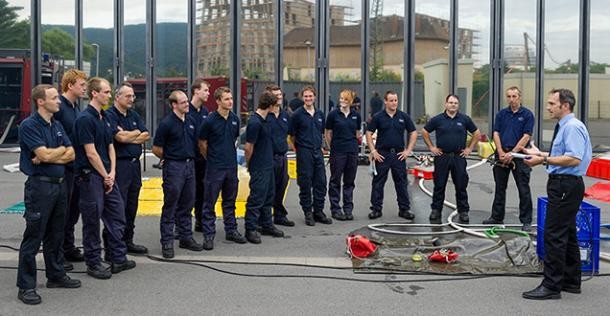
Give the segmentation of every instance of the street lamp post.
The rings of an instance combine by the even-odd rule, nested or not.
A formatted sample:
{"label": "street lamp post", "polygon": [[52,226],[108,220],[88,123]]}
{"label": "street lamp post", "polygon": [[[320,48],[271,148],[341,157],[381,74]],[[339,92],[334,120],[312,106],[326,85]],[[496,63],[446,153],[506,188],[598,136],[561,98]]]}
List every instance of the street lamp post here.
{"label": "street lamp post", "polygon": [[96,49],[96,70],[95,75],[96,77],[99,76],[99,44],[95,43],[92,43],[91,46],[94,46]]}

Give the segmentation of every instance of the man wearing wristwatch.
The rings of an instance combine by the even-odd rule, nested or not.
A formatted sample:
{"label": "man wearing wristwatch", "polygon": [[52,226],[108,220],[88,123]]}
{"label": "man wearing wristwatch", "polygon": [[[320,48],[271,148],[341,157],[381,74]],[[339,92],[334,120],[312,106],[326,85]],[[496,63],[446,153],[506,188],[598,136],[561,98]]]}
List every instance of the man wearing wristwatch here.
{"label": "man wearing wristwatch", "polygon": [[581,293],[581,266],[580,253],[576,231],[576,216],[583,198],[585,189],[582,177],[586,172],[592,158],[592,148],[589,134],[584,124],[576,118],[573,112],[575,101],[574,93],[567,89],[555,89],[550,92],[546,107],[552,119],[558,120],[553,135],[549,152],[542,152],[534,146],[530,149],[524,149],[525,153],[531,155],[524,160],[528,166],[545,165],[548,174],[547,189],[548,200],[545,223],[544,236],[544,279],[538,287],[522,294],[523,298],[540,300],[545,299],[561,299],[561,291],[572,293]]}

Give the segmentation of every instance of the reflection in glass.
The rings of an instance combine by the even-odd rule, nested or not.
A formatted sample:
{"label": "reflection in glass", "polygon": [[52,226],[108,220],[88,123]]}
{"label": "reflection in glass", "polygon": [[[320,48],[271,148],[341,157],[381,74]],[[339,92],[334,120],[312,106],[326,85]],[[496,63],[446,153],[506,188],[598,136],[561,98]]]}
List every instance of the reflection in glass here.
{"label": "reflection in glass", "polygon": [[124,7],[125,16],[124,19],[124,68],[123,72],[126,80],[132,84],[136,97],[134,104],[135,110],[140,114],[142,118],[146,118],[146,35],[146,0],[133,0],[125,2]]}
{"label": "reflection in glass", "polygon": [[482,133],[487,133],[488,129],[489,89],[489,58],[490,50],[489,39],[490,19],[489,15],[491,3],[487,0],[464,0],[459,2],[458,11],[458,30],[457,49],[458,57],[457,80],[457,92],[461,100],[460,110],[471,116]]}
{"label": "reflection in glass", "polygon": [[[505,1],[504,50],[504,55],[505,61],[502,93],[503,97],[507,88],[514,86],[518,87],[522,92],[521,97],[522,105],[535,113],[535,80],[536,48],[537,43],[536,34],[536,2],[527,0]],[[500,107],[508,106],[506,100],[504,100]]]}
{"label": "reflection in glass", "polygon": [[315,5],[313,1],[282,1],[284,13],[284,44],[283,77],[284,79],[283,88],[288,104],[288,111],[295,110],[301,103],[299,93],[303,85],[314,85],[315,69],[314,65],[315,53],[314,33],[315,29]]}
{"label": "reflection in glass", "polygon": [[608,89],[610,81],[610,39],[610,28],[606,22],[609,15],[610,17],[610,8],[605,0],[591,0],[591,18],[590,23],[591,27],[590,42],[590,69],[589,84],[590,86],[588,108],[589,114],[587,126],[590,134],[594,150],[607,151],[610,146],[610,135],[608,125],[610,122],[610,89]]}
{"label": "reflection in glass", "polygon": [[331,17],[330,30],[329,74],[330,76],[330,88],[328,96],[318,96],[319,99],[318,104],[322,104],[322,98],[328,98],[328,107],[329,111],[339,106],[339,95],[342,90],[347,89],[357,92],[352,107],[359,112],[362,102],[360,97],[362,94],[360,82],[361,82],[361,49],[362,45],[361,40],[361,16],[360,12],[362,5],[361,1],[352,1],[330,0],[330,6]]}
{"label": "reflection in glass", "polygon": [[86,72],[91,76],[98,76],[106,79],[112,84],[114,84],[113,72],[114,38],[113,34],[114,30],[113,19],[114,21],[114,1],[110,0],[102,1],[84,1],[83,6],[83,49],[84,61],[82,70]]}
{"label": "reflection in glass", "polygon": [[[383,98],[386,91],[391,90],[396,91],[399,96],[399,103],[403,105],[402,95],[404,64],[404,1],[390,0],[392,1],[372,1],[369,14],[370,26],[369,40],[370,44],[369,59],[369,71],[370,83],[369,100],[367,100],[367,112],[364,119],[368,119],[377,112],[383,110]],[[415,84],[415,96],[416,108],[423,109],[423,85],[421,72],[417,74]],[[403,8],[399,12],[398,8]]]}
{"label": "reflection in glass", "polygon": [[[571,90],[578,100],[578,67],[579,17],[579,2],[572,0],[557,0],[551,5],[546,5],[545,18],[545,48],[543,94],[545,102],[550,90],[554,88],[566,88]],[[543,111],[544,115],[543,130],[542,140],[545,147],[549,145],[551,140],[556,120],[551,120],[547,111]],[[576,113],[581,105],[577,103],[574,112]],[[572,21],[572,23],[566,23],[566,21]]]}
{"label": "reflection in glass", "polygon": [[275,63],[275,39],[276,33],[274,12],[277,1],[269,0],[252,1],[250,0],[241,0],[241,71],[242,79],[246,84],[246,91],[241,91],[242,96],[247,96],[246,98],[242,97],[241,104],[241,116],[243,125],[246,125],[249,113],[255,110],[257,101],[267,85],[274,83]]}
{"label": "reflection in glass", "polygon": [[423,107],[416,103],[412,115],[419,129],[428,119],[444,111],[444,100],[449,90],[449,69],[448,60],[450,2],[446,0],[430,0],[424,1],[418,0],[415,6],[415,59],[416,79],[422,80],[424,93]]}
{"label": "reflection in glass", "polygon": [[155,29],[157,39],[155,48],[156,52],[155,63],[156,70],[157,92],[156,108],[157,112],[157,124],[170,110],[167,100],[172,91],[180,89],[186,92],[189,86],[187,82],[187,44],[188,28],[187,24],[188,8],[186,1],[158,0],[157,2],[156,31]]}
{"label": "reflection in glass", "polygon": [[[9,0],[3,1],[0,7],[2,19],[0,23],[2,27],[0,34],[0,144],[18,144],[18,124],[30,114],[31,110],[30,92],[31,86],[29,81],[30,63],[29,57],[30,41],[30,22],[28,18],[30,14],[29,0]],[[49,83],[53,77],[57,77],[54,73],[53,60],[43,64],[43,70]]]}

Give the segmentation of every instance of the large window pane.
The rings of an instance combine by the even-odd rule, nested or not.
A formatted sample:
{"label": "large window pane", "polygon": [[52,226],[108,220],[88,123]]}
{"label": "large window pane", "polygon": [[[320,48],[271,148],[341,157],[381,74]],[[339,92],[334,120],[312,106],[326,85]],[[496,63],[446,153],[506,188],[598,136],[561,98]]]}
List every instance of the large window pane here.
{"label": "large window pane", "polygon": [[241,0],[241,57],[241,74],[242,78],[247,84],[247,91],[241,91],[242,95],[247,95],[246,102],[242,99],[240,115],[244,124],[247,124],[248,116],[250,112],[255,110],[257,101],[266,86],[274,82],[275,70],[275,40],[276,32],[274,11],[278,1],[268,0]]}
{"label": "large window pane", "polygon": [[157,118],[157,124],[170,110],[166,100],[172,92],[177,89],[181,89],[186,92],[189,85],[187,82],[187,41],[188,31],[187,22],[188,10],[187,1],[157,0],[156,29],[156,60],[155,64],[157,77],[157,98],[156,102]]}
{"label": "large window pane", "polygon": [[610,120],[610,85],[610,26],[606,23],[608,15],[610,17],[610,8],[605,0],[591,0],[591,19],[590,23],[591,27],[590,65],[590,84],[588,108],[589,112],[589,118],[588,127],[592,142],[596,150],[605,151],[610,147],[610,135],[608,127]]}
{"label": "large window pane", "polygon": [[416,78],[422,78],[424,85],[424,107],[423,111],[416,109],[413,115],[414,120],[418,121],[417,128],[422,127],[425,122],[425,118],[420,119],[420,114],[431,117],[444,111],[444,100],[449,90],[449,69],[448,60],[450,2],[447,0],[420,0],[416,2],[415,11],[416,15],[415,19],[415,60]]}
{"label": "large window pane", "polygon": [[[502,92],[503,97],[506,89],[513,86],[517,86],[522,92],[521,100],[523,105],[535,114],[535,67],[537,58],[535,53],[537,44],[536,31],[536,2],[528,0],[513,0],[505,2],[504,49],[504,54],[505,60]],[[507,106],[506,99],[501,104],[502,107]]]}
{"label": "large window pane", "polygon": [[[42,82],[59,86],[64,70],[75,67],[75,31],[74,27],[75,15],[75,2],[72,0],[58,0],[53,2],[41,2],[41,21],[42,43],[43,60],[42,65]],[[89,73],[88,67],[83,67],[85,72]],[[55,63],[60,67],[53,67]],[[85,51],[90,54],[90,49]]]}
{"label": "large window pane", "polygon": [[[578,97],[578,72],[579,14],[579,0],[556,0],[551,2],[547,1],[545,16],[545,52],[543,93],[545,102],[549,91],[554,88],[567,88],[573,91],[577,99]],[[550,119],[548,111],[543,111],[544,115],[543,132],[543,143],[545,148],[549,147],[556,121]],[[577,104],[573,111],[577,112],[581,104]]]}
{"label": "large window pane", "polygon": [[[370,43],[369,62],[369,72],[370,84],[369,99],[367,103],[367,120],[375,112],[383,109],[383,105],[379,101],[383,99],[384,93],[389,90],[396,91],[399,95],[399,104],[403,104],[402,95],[404,64],[404,1],[398,0],[388,0],[371,3],[371,10],[369,14],[370,22],[370,28],[369,39]],[[423,83],[421,70],[418,70],[415,80],[415,99],[416,118],[423,115]]]}
{"label": "large window pane", "polygon": [[113,63],[114,39],[113,35],[114,29],[113,23],[114,19],[114,1],[110,0],[102,0],[98,1],[84,1],[83,6],[83,51],[84,57],[83,70],[92,76],[98,76],[107,79],[110,83],[114,85],[113,72]]}
{"label": "large window pane", "polygon": [[1,30],[0,35],[0,144],[17,144],[18,124],[31,112],[31,103],[29,99],[31,87],[29,80],[30,62],[29,52],[30,44],[30,24],[29,19],[30,11],[29,0],[9,0],[0,8],[3,12],[3,19],[0,23]]}
{"label": "large window pane", "polygon": [[305,85],[313,85],[315,74],[315,45],[314,41],[315,23],[315,3],[311,0],[305,1],[282,1],[284,12],[284,45],[283,75],[284,81],[283,87],[289,104],[289,108],[295,108],[299,103],[300,98],[298,95],[301,88]]}
{"label": "large window pane", "polygon": [[342,90],[347,89],[354,91],[359,99],[355,99],[353,106],[356,111],[360,112],[361,97],[361,50],[362,46],[361,35],[361,1],[330,0],[330,7],[331,16],[330,27],[330,45],[329,62],[330,90],[328,96],[318,96],[318,105],[322,105],[324,98],[327,100],[329,110],[339,107],[339,95]]}
{"label": "large window pane", "polygon": [[478,128],[484,133],[488,133],[489,83],[489,62],[490,46],[489,42],[490,36],[489,32],[490,26],[490,0],[463,0],[459,2],[457,51],[458,55],[457,82],[457,93],[462,101],[461,110],[473,118]]}
{"label": "large window pane", "polygon": [[123,72],[126,80],[130,82],[133,86],[136,97],[134,104],[135,110],[140,114],[142,118],[146,118],[146,35],[146,0],[132,0],[125,2],[124,7],[125,16],[124,17],[124,68]]}
{"label": "large window pane", "polygon": [[[231,28],[230,15],[230,0],[201,0],[197,1],[196,26],[197,31],[195,44],[197,47],[197,55],[195,59],[197,63],[197,67],[196,76],[205,78],[211,85],[210,90],[212,94],[219,86],[229,86],[229,69],[231,52],[230,47],[230,32]],[[209,111],[214,111],[217,107],[215,99],[211,96],[205,104]]]}

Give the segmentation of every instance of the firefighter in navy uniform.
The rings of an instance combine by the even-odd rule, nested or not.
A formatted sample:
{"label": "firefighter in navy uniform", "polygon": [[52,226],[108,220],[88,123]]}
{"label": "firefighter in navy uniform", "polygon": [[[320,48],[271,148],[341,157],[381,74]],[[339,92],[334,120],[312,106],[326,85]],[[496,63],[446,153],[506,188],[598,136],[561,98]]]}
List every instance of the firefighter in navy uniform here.
{"label": "firefighter in navy uniform", "polygon": [[178,226],[179,247],[194,251],[202,251],[204,247],[193,239],[191,211],[195,200],[195,172],[194,165],[195,151],[194,143],[196,139],[195,130],[196,132],[195,122],[187,114],[189,110],[188,98],[184,92],[175,89],[170,95],[168,100],[173,110],[163,118],[158,127],[154,138],[152,152],[163,161],[163,189],[164,199],[160,221],[160,227],[162,254],[164,258],[174,258],[174,239],[175,225]]}
{"label": "firefighter in navy uniform", "polygon": [[[447,181],[450,174],[455,187],[457,208],[460,223],[469,223],[469,207],[467,189],[469,179],[466,169],[467,163],[466,159],[477,144],[480,132],[470,117],[459,112],[459,97],[451,94],[446,97],[444,112],[432,118],[422,129],[422,137],[434,156],[434,168],[433,179],[434,185],[430,216],[429,220],[433,223],[438,223],[441,219]],[[430,136],[431,132],[436,132],[436,146],[432,142]],[[470,143],[466,146],[467,131],[473,134]]]}
{"label": "firefighter in navy uniform", "polygon": [[[102,106],[110,103],[111,89],[109,82],[103,78],[93,77],[87,83],[87,92],[90,102],[86,109],[81,112],[77,118],[74,126],[76,161],[75,159],[75,170],[78,174],[77,183],[79,190],[79,208],[82,214],[83,230],[83,244],[85,260],[87,267],[87,274],[98,279],[109,279],[112,275],[136,267],[136,262],[126,258],[127,248],[123,238],[125,227],[125,208],[116,181],[116,159],[110,123],[105,119]],[[104,229],[108,232],[106,247],[109,253],[105,255],[111,262],[109,268],[103,264],[101,258],[101,250],[100,225],[101,220],[104,224]]]}
{"label": "firefighter in navy uniform", "polygon": [[65,165],[74,159],[74,152],[71,142],[61,124],[51,117],[59,110],[60,103],[57,90],[49,85],[37,85],[32,91],[32,101],[37,105],[37,111],[21,123],[19,129],[20,149],[20,170],[29,177],[25,182],[24,195],[26,227],[20,247],[17,280],[18,298],[27,305],[40,304],[41,298],[36,292],[37,271],[36,266],[36,255],[42,242],[48,288],[77,288],[81,285],[80,281],[67,276],[63,266],[62,250],[64,222],[64,218],[67,207],[67,189],[65,179]]}
{"label": "firefighter in navy uniform", "polygon": [[[142,181],[140,161],[140,157],[142,153],[142,144],[150,139],[150,135],[138,113],[133,108],[135,97],[134,91],[130,83],[126,82],[118,86],[115,90],[115,99],[114,106],[105,112],[106,118],[110,122],[113,135],[114,135],[114,144],[116,155],[116,182],[119,188],[125,207],[125,213],[126,225],[123,239],[126,244],[128,253],[137,254],[144,254],[148,252],[147,247],[133,243],[136,216],[138,207],[138,203]],[[108,234],[104,229],[104,236]]]}
{"label": "firefighter in navy uniform", "polygon": [[226,87],[220,87],[213,93],[218,106],[216,111],[210,114],[203,124],[199,138],[200,153],[207,159],[207,167],[204,182],[205,190],[202,217],[204,240],[203,246],[205,250],[212,250],[214,246],[214,240],[216,232],[215,224],[216,218],[215,205],[219,195],[222,190],[222,207],[225,239],[240,244],[248,243],[246,238],[239,233],[235,216],[235,203],[238,191],[237,156],[235,143],[239,134],[240,125],[238,116],[231,111],[233,104],[232,91]]}
{"label": "firefighter in navy uniform", "polygon": [[[208,110],[204,104],[208,100],[210,84],[202,79],[198,78],[193,81],[191,88],[191,100],[189,104],[189,111],[187,115],[189,115],[195,123],[195,132],[196,138],[198,138],[203,123],[207,118],[209,114]],[[202,215],[204,191],[205,191],[204,182],[206,166],[206,161],[199,151],[198,146],[198,141],[194,141],[195,159],[195,177],[196,185],[194,210],[195,220],[195,226],[194,230],[197,232],[203,232],[202,223]]]}
{"label": "firefighter in navy uniform", "polygon": [[268,123],[273,145],[273,157],[275,184],[275,190],[273,206],[273,224],[291,227],[295,225],[294,221],[289,220],[287,217],[288,212],[284,205],[284,198],[289,179],[287,167],[288,163],[286,155],[288,148],[287,138],[289,126],[289,116],[287,112],[282,109],[283,94],[279,86],[275,85],[271,85],[265,89],[272,93],[278,99],[277,104],[273,106],[267,118]]}
{"label": "firefighter in navy uniform", "polygon": [[[385,110],[375,114],[367,128],[366,137],[372,161],[375,165],[377,172],[372,181],[371,203],[369,219],[375,219],[382,216],[382,211],[385,181],[386,183],[389,171],[391,170],[396,192],[399,211],[398,216],[411,221],[416,217],[410,210],[410,203],[407,188],[408,183],[407,179],[406,158],[411,154],[417,138],[416,128],[409,116],[398,109],[398,94],[393,91],[387,91],[384,96]],[[375,144],[373,144],[372,134],[377,130],[377,136]],[[405,130],[408,134],[408,143],[405,144],[404,136]]]}
{"label": "firefighter in navy uniform", "polygon": [[324,114],[320,110],[315,107],[316,94],[314,88],[310,86],[306,86],[300,91],[304,102],[304,106],[299,108],[292,114],[290,122],[289,133],[296,152],[297,160],[297,183],[299,187],[299,201],[304,213],[306,226],[314,226],[317,221],[324,224],[332,224],[332,219],[328,218],[323,211],[326,193],[326,178],[324,160],[322,149],[323,144]]}
{"label": "firefighter in navy uniform", "polygon": [[[87,84],[87,75],[82,71],[75,69],[70,69],[64,73],[61,84],[62,90],[60,110],[53,114],[54,118],[61,123],[72,143],[74,144],[75,136],[73,132],[74,123],[80,111],[77,101],[86,96]],[[66,219],[64,230],[64,237],[63,246],[65,262],[65,266],[68,270],[73,268],[69,261],[74,262],[80,262],[84,261],[84,257],[81,251],[76,247],[75,243],[74,228],[80,216],[80,212],[78,206],[79,199],[78,190],[76,186],[76,176],[73,163],[66,164],[66,174],[65,179],[67,187],[68,201],[68,208],[65,215]]]}
{"label": "firefighter in navy uniform", "polygon": [[273,225],[272,218],[272,208],[275,189],[275,182],[273,166],[273,148],[272,139],[270,135],[269,124],[266,119],[270,114],[271,108],[276,105],[277,99],[271,92],[265,91],[260,96],[257,110],[250,116],[246,131],[246,143],[244,147],[245,156],[250,176],[249,189],[250,187],[250,193],[247,200],[245,220],[246,232],[245,236],[248,241],[255,244],[262,243],[258,230],[260,223],[260,234],[276,237],[283,237],[284,233]]}

